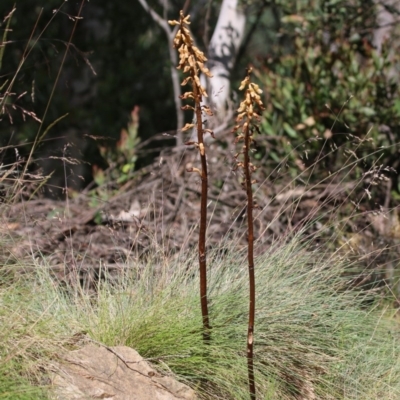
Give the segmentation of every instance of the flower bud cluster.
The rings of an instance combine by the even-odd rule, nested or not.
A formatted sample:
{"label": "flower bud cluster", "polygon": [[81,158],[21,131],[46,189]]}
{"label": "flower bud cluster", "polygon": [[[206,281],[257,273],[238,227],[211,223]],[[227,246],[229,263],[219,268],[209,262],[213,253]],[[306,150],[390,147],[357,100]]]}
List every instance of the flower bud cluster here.
{"label": "flower bud cluster", "polygon": [[[209,77],[213,77],[209,70],[204,64],[207,60],[203,52],[201,51],[195,46],[188,27],[190,24],[190,15],[185,17],[182,10],[180,13],[180,21],[173,20],[168,22],[171,26],[180,25],[174,40],[174,48],[178,49],[179,55],[179,62],[178,69],[182,69],[184,73],[189,73],[189,76],[184,79],[181,86],[184,86],[190,82],[197,88],[196,92],[201,96],[207,97],[207,93],[204,87],[201,85],[199,77],[199,71],[200,71]],[[195,97],[193,92],[187,92],[181,97],[184,99]]]}
{"label": "flower bud cluster", "polygon": [[260,120],[260,115],[254,111],[257,106],[261,111],[264,110],[264,106],[262,102],[260,94],[262,93],[262,91],[257,84],[250,82],[250,75],[252,71],[252,68],[248,68],[247,75],[241,83],[239,90],[246,89],[245,96],[244,100],[241,102],[239,107],[237,111],[238,113],[236,120],[237,125],[233,129],[234,133],[242,126],[241,132],[236,139],[236,143],[244,139],[244,135],[249,128],[250,130],[250,136],[252,136],[253,129],[250,128],[254,127]]}
{"label": "flower bud cluster", "polygon": [[207,59],[202,51],[195,46],[188,27],[190,24],[190,16],[185,16],[181,10],[179,20],[168,21],[171,26],[180,26],[174,39],[174,48],[178,49],[179,57],[179,64],[176,69],[181,69],[187,75],[182,82],[181,86],[192,85],[192,90],[187,91],[179,97],[183,100],[190,100],[194,102],[194,106],[190,105],[186,105],[181,108],[185,110],[195,111],[195,123],[186,123],[182,130],[183,132],[197,127],[198,141],[196,142],[191,141],[186,143],[186,145],[194,145],[199,151],[201,156],[205,157],[205,152],[203,136],[207,132],[214,138],[214,134],[212,130],[203,128],[202,115],[213,116],[211,109],[207,106],[202,104],[202,96],[208,97],[206,90],[201,84],[199,76],[202,73],[211,78],[213,76],[205,65]]}
{"label": "flower bud cluster", "polygon": [[[247,69],[247,75],[241,83],[239,90],[245,90],[244,100],[241,102],[237,111],[238,113],[236,120],[236,124],[232,131],[235,132],[239,132],[234,142],[237,143],[243,141],[244,145],[241,151],[235,155],[236,160],[240,154],[248,154],[250,150],[250,146],[253,141],[253,136],[254,130],[259,130],[258,126],[260,118],[259,112],[265,109],[260,94],[261,96],[262,91],[257,84],[251,82],[250,79],[252,68]],[[248,168],[250,174],[256,170],[255,166],[249,162],[247,157],[247,162],[237,162],[236,167],[245,169]]]}

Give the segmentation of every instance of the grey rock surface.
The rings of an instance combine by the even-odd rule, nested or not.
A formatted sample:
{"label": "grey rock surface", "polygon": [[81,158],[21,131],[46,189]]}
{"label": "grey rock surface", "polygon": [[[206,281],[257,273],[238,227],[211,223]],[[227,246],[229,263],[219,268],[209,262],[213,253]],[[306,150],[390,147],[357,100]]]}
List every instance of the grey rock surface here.
{"label": "grey rock surface", "polygon": [[123,346],[118,346],[109,348],[90,344],[78,350],[72,351],[63,356],[61,361],[57,364],[52,376],[52,382],[54,390],[54,399],[61,400],[76,400],[93,399],[116,400],[193,400],[197,399],[195,392],[187,386],[168,376],[162,376],[155,370],[134,349]]}

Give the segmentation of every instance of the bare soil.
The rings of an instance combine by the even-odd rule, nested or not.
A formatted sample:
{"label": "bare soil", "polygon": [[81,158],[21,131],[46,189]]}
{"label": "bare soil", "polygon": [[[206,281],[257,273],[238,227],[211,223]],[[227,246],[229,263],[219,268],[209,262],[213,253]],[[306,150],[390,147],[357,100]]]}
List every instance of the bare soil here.
{"label": "bare soil", "polygon": [[[87,286],[91,286],[94,279],[107,272],[114,275],[127,268],[127,259],[134,260],[139,263],[151,252],[161,252],[166,256],[170,256],[184,249],[197,247],[197,227],[199,219],[200,189],[200,178],[198,174],[186,172],[187,167],[199,165],[197,151],[186,147],[164,150],[153,164],[137,172],[131,180],[117,190],[111,184],[78,194],[64,201],[59,201],[37,197],[26,201],[18,201],[10,205],[3,205],[3,237],[4,241],[3,262],[9,264],[16,260],[37,258],[51,267],[55,274],[64,281],[80,279]],[[291,179],[288,168],[283,167],[278,171],[266,171],[260,168],[255,174],[258,181],[255,185],[255,199],[258,206],[255,212],[255,233],[257,249],[260,253],[277,238],[288,237],[306,227],[306,234],[315,234],[327,224],[335,225],[335,221],[342,213],[348,216],[358,214],[357,218],[349,219],[347,226],[353,233],[362,231],[364,235],[376,235],[377,227],[372,224],[369,216],[374,213],[363,206],[354,207],[355,200],[360,193],[358,182],[343,183],[338,176],[320,184],[314,184],[306,179]],[[209,172],[208,247],[225,251],[230,240],[234,240],[236,246],[246,246],[246,228],[245,224],[246,198],[241,185],[242,178],[235,169],[235,162],[232,152],[217,145],[210,145],[208,153]]]}

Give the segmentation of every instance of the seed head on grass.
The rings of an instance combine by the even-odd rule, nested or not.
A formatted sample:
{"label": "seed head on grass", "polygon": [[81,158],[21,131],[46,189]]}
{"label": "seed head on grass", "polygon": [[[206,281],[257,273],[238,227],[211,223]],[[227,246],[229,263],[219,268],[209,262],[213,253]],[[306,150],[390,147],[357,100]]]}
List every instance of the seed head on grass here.
{"label": "seed head on grass", "polygon": [[[209,133],[214,137],[213,131],[203,128],[202,114],[212,115],[210,108],[202,104],[202,100],[203,96],[207,97],[206,89],[201,85],[199,76],[200,71],[209,77],[213,76],[204,64],[207,60],[204,54],[195,46],[188,27],[190,23],[190,16],[184,16],[183,11],[180,11],[180,21],[168,21],[172,26],[180,25],[174,40],[174,47],[178,49],[179,55],[179,65],[176,67],[189,75],[182,82],[183,87],[190,82],[193,90],[185,92],[181,97],[183,99],[192,99],[195,105],[185,105],[182,109],[194,111],[196,121],[197,137],[197,142],[192,141],[185,144],[189,145],[193,145],[198,148],[200,154],[201,164],[201,169],[195,168],[190,168],[188,172],[195,172],[199,174],[201,178],[200,228],[199,232],[198,251],[200,275],[200,295],[203,325],[203,337],[205,342],[209,341],[210,337],[210,330],[207,293],[206,241],[207,215],[208,179],[207,162],[204,141],[204,134]],[[187,123],[181,130],[186,131],[195,127],[195,123]]]}

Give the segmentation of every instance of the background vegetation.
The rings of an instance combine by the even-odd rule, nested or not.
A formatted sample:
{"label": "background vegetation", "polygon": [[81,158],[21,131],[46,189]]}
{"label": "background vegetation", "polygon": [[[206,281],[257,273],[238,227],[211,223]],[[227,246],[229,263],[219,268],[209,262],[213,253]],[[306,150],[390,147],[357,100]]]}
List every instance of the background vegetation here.
{"label": "background vegetation", "polygon": [[[258,76],[265,89],[267,108],[260,137],[268,142],[269,159],[279,162],[292,150],[308,139],[323,138],[307,144],[307,158],[302,147],[290,156],[295,163],[312,163],[323,147],[325,152],[348,141],[348,134],[373,139],[375,148],[386,147],[381,162],[398,170],[397,132],[400,112],[397,73],[399,43],[395,29],[379,52],[374,47],[374,34],[379,26],[377,2],[356,0],[352,1],[281,0],[243,2],[248,18],[248,32],[234,70],[235,83],[239,83],[250,60],[257,68]],[[60,156],[60,150],[67,142],[80,149],[69,152],[84,162],[84,180],[72,179],[77,187],[85,186],[93,176],[90,164],[106,168],[107,160],[99,153],[98,146],[115,149],[121,130],[128,124],[130,113],[135,106],[139,107],[139,137],[143,141],[165,132],[173,134],[176,125],[166,35],[137,2],[115,4],[100,0],[95,3],[86,2],[47,112],[44,127],[68,113],[47,135],[35,153],[35,158],[47,173],[57,168],[56,174],[64,174],[57,163],[46,162],[50,156]],[[16,96],[28,92],[16,102],[17,109],[9,109],[13,124],[2,123],[2,145],[17,144],[25,156],[38,130],[37,122],[29,118],[26,122],[18,108],[24,108],[42,116],[47,105],[80,3],[51,1],[41,4],[37,0],[19,1],[12,19],[0,75],[2,82],[13,77],[26,47],[31,51],[13,87]],[[218,14],[220,2],[203,0],[191,5],[192,29],[200,47],[206,50],[205,35],[209,37]],[[149,153],[142,151],[135,168],[148,164],[159,153],[155,151]],[[163,142],[153,141],[150,147],[173,145],[174,141],[165,136]],[[182,4],[170,1],[170,14],[176,16]],[[0,15],[7,15],[13,5],[1,2]],[[324,169],[340,161],[335,154],[324,162]],[[397,177],[392,176],[394,193],[398,191]],[[152,5],[159,12],[161,7],[154,1]],[[362,156],[364,151],[358,150],[357,155]],[[53,13],[59,6],[61,12]]]}
{"label": "background vegetation", "polygon": [[[93,339],[108,345],[125,344],[136,348],[144,357],[154,358],[160,369],[191,385],[205,398],[247,398],[244,350],[247,296],[242,251],[244,237],[229,241],[242,226],[243,203],[236,186],[223,179],[221,164],[231,179],[230,162],[234,155],[230,130],[221,133],[210,148],[210,203],[216,216],[222,203],[226,237],[210,239],[212,271],[209,311],[214,321],[211,357],[206,359],[199,334],[198,276],[192,262],[191,235],[196,228],[191,213],[198,192],[183,179],[185,161],[174,153],[176,121],[167,38],[137,1],[115,3],[103,0],[77,2],[26,0],[17,2],[14,14],[0,25],[3,41],[0,55],[1,205],[5,221],[1,232],[0,307],[0,398],[34,399],[48,396],[48,365],[57,355]],[[377,1],[349,0],[251,0],[239,2],[247,14],[247,33],[232,75],[232,87],[238,87],[247,65],[251,62],[266,106],[256,138],[254,158],[259,173],[255,195],[262,208],[255,218],[259,244],[257,262],[256,376],[258,391],[270,399],[360,399],[399,399],[400,368],[397,361],[400,349],[396,311],[398,307],[400,218],[396,207],[400,196],[399,132],[400,114],[398,70],[400,54],[398,32],[394,28],[386,42],[375,43],[381,9],[397,17],[396,7],[385,7]],[[208,39],[217,19],[221,1],[200,0],[188,5],[198,46],[207,53]],[[121,206],[127,189],[160,192],[161,203],[135,205],[136,197]],[[101,248],[90,283],[82,277],[89,249],[88,238]],[[102,268],[103,263],[125,270],[117,283]],[[40,212],[45,196],[66,200]],[[182,6],[182,1],[169,1],[169,14],[175,19]],[[158,218],[171,205],[171,229]],[[40,247],[35,241],[43,214],[45,227]],[[8,16],[14,5],[1,1],[0,16]],[[22,220],[30,228],[15,240]],[[100,207],[105,204],[118,205],[118,213]],[[178,241],[176,221],[185,226]],[[161,190],[152,177],[163,174],[161,181]],[[149,3],[161,13],[161,1]],[[181,195],[186,184],[193,197]],[[113,249],[112,256],[104,255],[106,246]],[[61,249],[68,249],[58,258],[54,255]]]}
{"label": "background vegetation", "polygon": [[[48,134],[36,152],[35,159],[43,163],[67,142],[79,148],[79,160],[104,167],[107,162],[97,149],[99,145],[115,148],[121,129],[127,125],[133,106],[140,106],[139,135],[143,142],[158,133],[169,132],[173,135],[176,124],[165,34],[136,1],[131,4],[113,4],[103,1],[85,3],[81,20],[75,33],[58,81],[56,77],[78,10],[79,3],[48,1],[43,4],[30,0],[18,3],[12,19],[1,72],[2,83],[14,75],[26,46],[31,50],[13,87],[16,96],[27,91],[21,99],[10,99],[18,108],[8,110],[13,123],[9,124],[8,117],[2,120],[2,145],[24,145],[22,154],[26,154],[38,130],[37,122],[31,119],[24,121],[19,108],[31,110],[39,116],[43,115],[55,82],[56,87],[44,122],[45,126],[67,114]],[[249,31],[261,10],[260,18],[243,45],[235,71],[238,82],[243,75],[245,66],[251,59],[258,68],[259,79],[264,85],[267,105],[262,132],[268,141],[270,158],[278,162],[292,149],[310,138],[321,137],[328,140],[326,148],[346,142],[346,134],[373,138],[376,147],[386,146],[383,163],[397,168],[397,129],[400,112],[396,71],[398,42],[394,33],[379,53],[373,46],[373,37],[377,27],[377,7],[375,2],[353,1],[288,1],[274,2],[251,2],[247,7]],[[212,25],[218,15],[219,1],[210,2],[211,18],[206,18],[208,2],[198,1],[192,8],[193,32],[204,50],[205,46],[202,40],[206,24]],[[314,141],[307,148],[310,163],[319,152],[321,141]],[[146,155],[142,152],[136,167],[150,162],[157,152]],[[12,5],[2,1],[0,12],[4,17],[11,10]],[[77,186],[84,186],[90,180],[92,169],[86,166],[85,181]],[[170,13],[175,15],[181,5],[171,1]],[[302,150],[292,155],[294,161],[304,160]],[[340,160],[329,158],[325,162],[329,165]],[[160,147],[160,142],[155,142],[152,147]],[[173,145],[175,141],[169,140],[165,144]],[[397,192],[397,178],[393,187]],[[60,6],[60,13],[53,13]]]}

